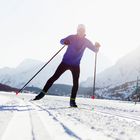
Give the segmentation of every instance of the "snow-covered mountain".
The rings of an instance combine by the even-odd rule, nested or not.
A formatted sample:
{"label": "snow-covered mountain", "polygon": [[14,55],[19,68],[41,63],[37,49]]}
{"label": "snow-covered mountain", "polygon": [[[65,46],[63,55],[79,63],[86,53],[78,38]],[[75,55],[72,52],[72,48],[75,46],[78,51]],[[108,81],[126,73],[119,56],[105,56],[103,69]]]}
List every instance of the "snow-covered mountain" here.
{"label": "snow-covered mountain", "polygon": [[[21,87],[35,74],[45,63],[41,61],[30,59],[25,59],[20,65],[15,68],[9,68],[7,67],[0,69],[0,83],[1,83],[15,87],[19,88]],[[48,79],[55,71],[60,62],[61,62],[62,58],[61,56],[58,56],[50,63],[34,78],[28,86],[34,86],[42,88]],[[89,77],[93,75],[94,61],[94,53],[90,51],[86,51],[86,53],[83,58],[81,62],[81,69],[80,82],[83,81],[85,81],[87,77]],[[70,71],[67,71],[55,82],[61,84],[66,84],[71,85],[72,83],[72,77]],[[99,54],[99,58],[102,59],[100,60],[105,62],[103,63],[98,65],[100,68],[100,70],[104,70],[110,63],[110,61],[104,56]],[[92,68],[91,66],[92,64]]]}
{"label": "snow-covered mountain", "polygon": [[[30,59],[25,59],[20,65],[15,68],[4,68],[0,69],[0,83],[1,83],[15,87],[21,88],[19,87],[21,87],[37,72],[45,63],[41,61]],[[29,86],[31,86],[33,85],[37,87],[42,87],[45,83],[48,78],[53,74],[56,68],[56,67],[60,62],[60,57],[56,57],[58,58],[54,60],[56,61],[52,61],[52,63],[48,64],[48,66],[41,71],[29,84]],[[64,79],[63,79],[64,81],[66,80]]]}
{"label": "snow-covered mountain", "polygon": [[[123,84],[123,83],[136,80],[137,76],[140,76],[140,47],[138,47],[138,48],[128,54],[117,61],[117,63],[113,66],[105,70],[97,75],[97,86],[100,87],[115,87],[115,86]],[[91,86],[93,85],[93,81],[91,77],[81,84],[81,85],[86,87]]]}

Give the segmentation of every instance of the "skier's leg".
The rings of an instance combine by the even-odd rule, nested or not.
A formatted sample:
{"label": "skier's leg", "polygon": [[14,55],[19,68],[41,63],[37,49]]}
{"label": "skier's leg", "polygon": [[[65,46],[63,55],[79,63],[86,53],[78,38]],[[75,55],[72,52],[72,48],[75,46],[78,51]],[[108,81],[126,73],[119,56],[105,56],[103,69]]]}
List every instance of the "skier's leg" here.
{"label": "skier's leg", "polygon": [[48,80],[43,89],[40,93],[40,94],[36,96],[34,100],[39,100],[44,97],[47,92],[54,82],[67,70],[67,66],[65,64],[61,63],[58,67],[53,76]]}
{"label": "skier's leg", "polygon": [[76,97],[79,85],[79,78],[80,72],[80,68],[78,65],[77,67],[73,67],[71,70],[73,78],[73,85],[71,93],[70,102],[70,106],[74,107],[78,107],[77,106],[75,102]]}
{"label": "skier's leg", "polygon": [[47,82],[43,89],[44,92],[47,92],[48,90],[57,79],[67,70],[67,68],[65,64],[61,63],[58,67],[54,74]]}

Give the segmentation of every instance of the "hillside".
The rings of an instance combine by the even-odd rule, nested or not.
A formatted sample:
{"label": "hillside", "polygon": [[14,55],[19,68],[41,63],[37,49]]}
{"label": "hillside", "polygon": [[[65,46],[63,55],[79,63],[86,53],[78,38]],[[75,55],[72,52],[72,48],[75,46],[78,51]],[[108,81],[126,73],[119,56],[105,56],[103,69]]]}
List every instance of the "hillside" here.
{"label": "hillside", "polygon": [[11,87],[7,85],[1,84],[0,82],[0,91],[5,91],[9,92],[14,91],[18,91],[18,89],[16,88]]}
{"label": "hillside", "polygon": [[[140,56],[140,47],[138,47],[138,48],[131,52],[125,56],[119,59],[115,65],[111,67],[108,68],[102,72],[97,75],[97,80],[96,82],[98,87],[104,88],[105,87],[112,87],[123,84],[126,82],[135,81],[138,75],[139,77],[140,75],[140,62],[139,64]],[[89,87],[93,85],[93,78],[88,78],[85,82],[81,83],[82,86]]]}
{"label": "hillside", "polygon": [[[32,59],[25,59],[24,61],[15,68],[11,68],[7,67],[3,68],[0,69],[0,83],[1,83],[15,87],[20,88],[39,70],[45,63],[41,61]],[[57,67],[60,63],[62,59],[62,56],[58,56],[52,60],[35,78],[30,82],[28,86],[33,86],[37,87],[42,88],[46,82],[54,73]],[[80,82],[86,80],[86,78],[93,75],[94,61],[94,53],[90,51],[87,50],[81,62],[81,67]],[[71,71],[67,71],[55,82],[58,84],[63,84],[72,85],[72,76],[70,72]],[[103,70],[109,66],[110,62],[104,55],[99,54],[100,64],[99,62],[98,66],[101,72]],[[93,65],[92,67],[90,66]],[[102,63],[103,62],[105,63]]]}
{"label": "hillside", "polygon": [[116,64],[110,68],[109,68],[103,72],[98,75],[97,83],[100,87],[103,86],[112,86],[122,84],[126,82],[132,81],[136,80],[137,76],[140,76],[140,62],[139,64],[140,56],[140,47],[138,47],[138,48],[131,52],[125,56],[118,60]]}
{"label": "hillside", "polygon": [[[136,84],[136,80],[139,75],[140,78],[140,62],[139,64],[140,56],[140,47],[138,47],[138,48],[128,54],[117,61],[117,63],[113,66],[109,68],[98,74],[97,75],[96,85],[97,89],[96,92],[97,96],[99,96],[103,98],[112,99],[127,100],[131,99],[131,97],[135,90]],[[81,86],[84,87],[92,87],[93,85],[93,78],[88,78],[86,81],[81,83]]]}

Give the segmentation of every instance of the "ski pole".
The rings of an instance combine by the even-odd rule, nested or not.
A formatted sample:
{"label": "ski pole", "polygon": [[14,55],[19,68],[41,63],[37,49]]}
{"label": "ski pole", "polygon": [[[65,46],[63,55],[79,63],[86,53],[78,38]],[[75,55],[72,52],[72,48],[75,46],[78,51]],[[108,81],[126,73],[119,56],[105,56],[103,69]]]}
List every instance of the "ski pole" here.
{"label": "ski pole", "polygon": [[42,71],[43,68],[45,68],[45,66],[49,64],[56,55],[66,46],[64,45],[59,51],[55,53],[51,59],[42,66],[38,72],[34,74],[32,78],[20,89],[16,92],[16,95],[18,95],[18,93],[22,91],[26,86],[29,82],[30,83],[31,80],[37,75],[38,75],[39,72]]}
{"label": "ski pole", "polygon": [[93,94],[91,98],[94,99],[95,97],[95,91],[96,79],[96,71],[97,59],[97,53],[95,53],[95,58],[94,71],[94,76],[93,89]]}

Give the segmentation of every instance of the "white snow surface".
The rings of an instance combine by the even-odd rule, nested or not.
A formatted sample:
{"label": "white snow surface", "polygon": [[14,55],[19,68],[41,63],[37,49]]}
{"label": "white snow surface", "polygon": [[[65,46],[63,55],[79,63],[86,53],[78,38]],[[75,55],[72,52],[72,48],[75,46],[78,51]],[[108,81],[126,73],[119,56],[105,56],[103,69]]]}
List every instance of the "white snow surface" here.
{"label": "white snow surface", "polygon": [[126,102],[109,100],[105,100],[81,98],[77,98],[76,103],[77,101],[78,108],[69,108],[69,98],[67,97],[49,96],[49,95],[38,101],[29,101],[36,96],[33,94],[25,94],[21,93],[17,96],[13,93],[0,92],[0,140],[62,140],[140,140],[140,104],[135,104],[132,102]]}

